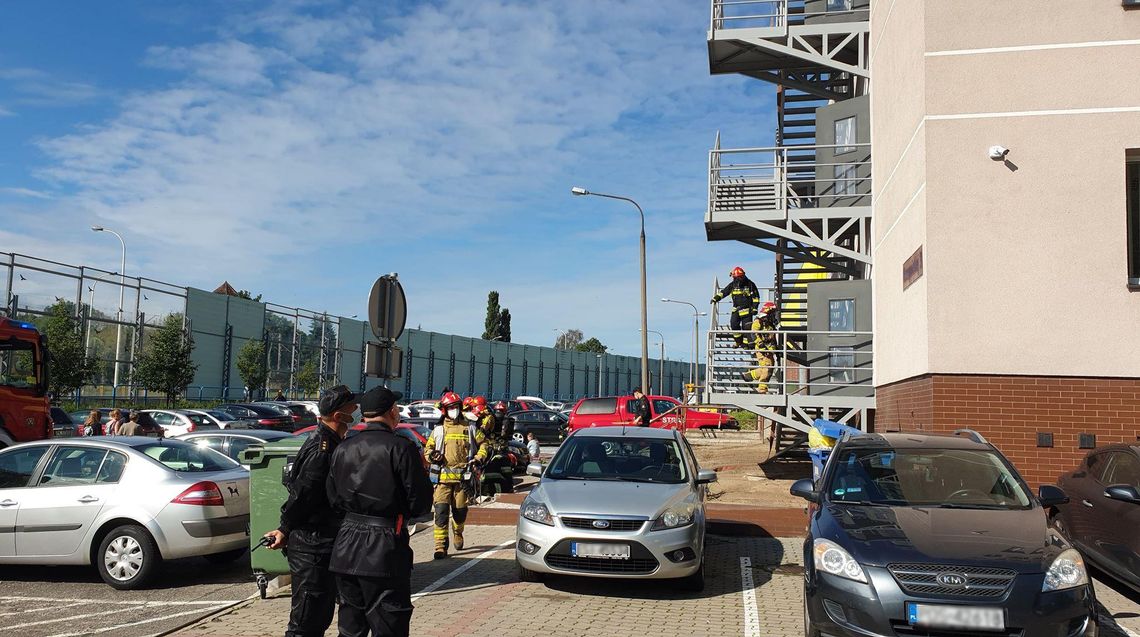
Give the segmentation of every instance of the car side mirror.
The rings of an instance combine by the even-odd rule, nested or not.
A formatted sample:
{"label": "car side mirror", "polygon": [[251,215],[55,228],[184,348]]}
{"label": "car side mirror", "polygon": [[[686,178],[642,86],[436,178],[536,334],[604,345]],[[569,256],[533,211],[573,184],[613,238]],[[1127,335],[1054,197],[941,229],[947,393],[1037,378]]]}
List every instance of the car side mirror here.
{"label": "car side mirror", "polygon": [[1038,498],[1042,507],[1048,507],[1069,503],[1069,497],[1058,487],[1051,485],[1040,485]]}
{"label": "car side mirror", "polygon": [[543,470],[543,465],[537,462],[533,462],[527,465],[526,471],[527,475],[541,477]]}
{"label": "car side mirror", "polygon": [[790,493],[795,496],[800,497],[811,502],[819,502],[819,495],[814,486],[814,481],[810,479],[800,479],[793,483],[790,489]]}
{"label": "car side mirror", "polygon": [[1136,503],[1140,503],[1140,492],[1134,487],[1125,484],[1109,485],[1104,492],[1104,497],[1124,502]]}
{"label": "car side mirror", "polygon": [[698,484],[708,484],[717,481],[717,473],[715,470],[707,469],[699,469],[697,473],[696,482]]}

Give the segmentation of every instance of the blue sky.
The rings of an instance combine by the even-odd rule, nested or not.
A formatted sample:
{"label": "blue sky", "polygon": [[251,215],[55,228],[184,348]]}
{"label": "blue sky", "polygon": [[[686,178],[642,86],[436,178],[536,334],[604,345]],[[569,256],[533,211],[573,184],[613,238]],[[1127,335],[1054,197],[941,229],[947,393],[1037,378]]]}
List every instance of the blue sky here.
{"label": "blue sky", "polygon": [[481,334],[487,290],[497,289],[513,316],[513,341],[551,345],[557,328],[578,328],[624,354],[638,353],[637,211],[620,202],[569,196],[571,185],[635,197],[647,213],[650,328],[664,333],[671,358],[689,358],[692,318],[685,307],[656,302],[662,295],[706,304],[714,278],[740,263],[761,287],[771,282],[772,258],[764,251],[703,238],[707,153],[719,129],[726,147],[771,146],[775,100],[771,86],[738,76],[709,76],[706,57],[707,3],[702,0],[527,2],[443,0],[432,2],[70,2],[38,0],[0,3],[0,220],[0,249],[117,271],[120,248],[113,237],[88,230],[95,223],[121,231],[128,243],[128,274],[210,289],[224,280],[276,302],[346,315],[363,314],[367,291],[378,274],[397,271],[409,296],[409,325],[470,336]]}

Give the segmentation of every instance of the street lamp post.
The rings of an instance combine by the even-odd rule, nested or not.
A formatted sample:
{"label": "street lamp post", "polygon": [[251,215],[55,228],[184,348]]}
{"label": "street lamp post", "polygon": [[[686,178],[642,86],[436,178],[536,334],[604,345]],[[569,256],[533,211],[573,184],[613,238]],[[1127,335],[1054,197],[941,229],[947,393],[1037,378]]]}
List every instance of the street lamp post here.
{"label": "street lamp post", "polygon": [[87,307],[85,326],[86,327],[85,350],[85,356],[90,357],[91,355],[90,335],[92,330],[91,325],[91,317],[93,305],[93,296],[98,280],[93,280],[92,285],[88,287],[89,295]]}
{"label": "street lamp post", "polygon": [[[664,392],[664,362],[666,354],[666,346],[664,337],[661,332],[653,330],[648,330],[648,332],[656,335],[661,339],[660,348],[659,371],[658,383],[657,390]],[[647,395],[649,392],[649,388],[643,388],[643,390]]]}
{"label": "street lamp post", "polygon": [[691,383],[695,386],[698,380],[697,375],[697,357],[699,349],[698,343],[699,325],[699,317],[707,315],[707,312],[700,312],[693,303],[666,298],[662,298],[661,302],[682,304],[687,305],[693,308],[694,316],[693,347],[691,369]]}
{"label": "street lamp post", "polygon": [[630,198],[622,196],[591,192],[584,188],[575,186],[571,190],[572,195],[579,196],[596,196],[629,202],[639,211],[641,223],[640,240],[640,281],[641,303],[641,386],[643,390],[647,389],[649,377],[648,360],[647,301],[646,292],[646,251],[645,218],[643,210],[637,202]]}
{"label": "street lamp post", "polygon": [[107,232],[117,237],[121,243],[122,249],[122,254],[120,272],[120,293],[117,314],[116,337],[116,345],[114,365],[113,384],[113,394],[117,394],[117,389],[119,384],[121,343],[122,331],[123,307],[125,287],[125,267],[126,251],[125,242],[123,238],[119,233],[101,226],[92,226],[92,230],[96,232]]}

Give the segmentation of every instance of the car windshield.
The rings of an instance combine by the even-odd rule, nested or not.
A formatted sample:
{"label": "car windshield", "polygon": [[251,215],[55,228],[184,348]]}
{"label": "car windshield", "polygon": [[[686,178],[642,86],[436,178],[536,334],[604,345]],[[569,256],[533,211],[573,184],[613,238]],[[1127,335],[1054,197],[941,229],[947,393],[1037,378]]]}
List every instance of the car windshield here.
{"label": "car windshield", "polygon": [[217,410],[212,410],[204,412],[207,414],[218,420],[227,421],[232,419],[233,415],[223,411]]}
{"label": "car windshield", "polygon": [[141,452],[172,470],[178,472],[202,472],[230,470],[241,466],[231,459],[219,453],[190,444],[170,441],[164,441],[151,444],[135,446],[135,449]]}
{"label": "car windshield", "polygon": [[682,483],[688,479],[680,448],[674,440],[622,437],[585,436],[569,438],[560,448],[545,475],[552,479],[610,480],[639,482]]}
{"label": "car windshield", "polygon": [[830,473],[825,491],[830,502],[865,505],[914,506],[938,506],[948,508],[981,508],[1014,509],[1027,508],[1030,504],[1029,496],[998,454],[990,451],[954,449],[852,449],[832,458],[828,464],[835,464]]}

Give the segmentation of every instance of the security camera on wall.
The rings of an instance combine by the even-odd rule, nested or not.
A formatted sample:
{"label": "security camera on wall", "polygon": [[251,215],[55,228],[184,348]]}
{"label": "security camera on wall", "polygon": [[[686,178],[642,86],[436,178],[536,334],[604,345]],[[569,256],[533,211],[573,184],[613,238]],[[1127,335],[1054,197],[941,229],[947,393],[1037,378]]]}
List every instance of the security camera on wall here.
{"label": "security camera on wall", "polygon": [[994,145],[989,148],[989,156],[992,160],[997,161],[1004,160],[1010,151],[1009,149],[999,145]]}

